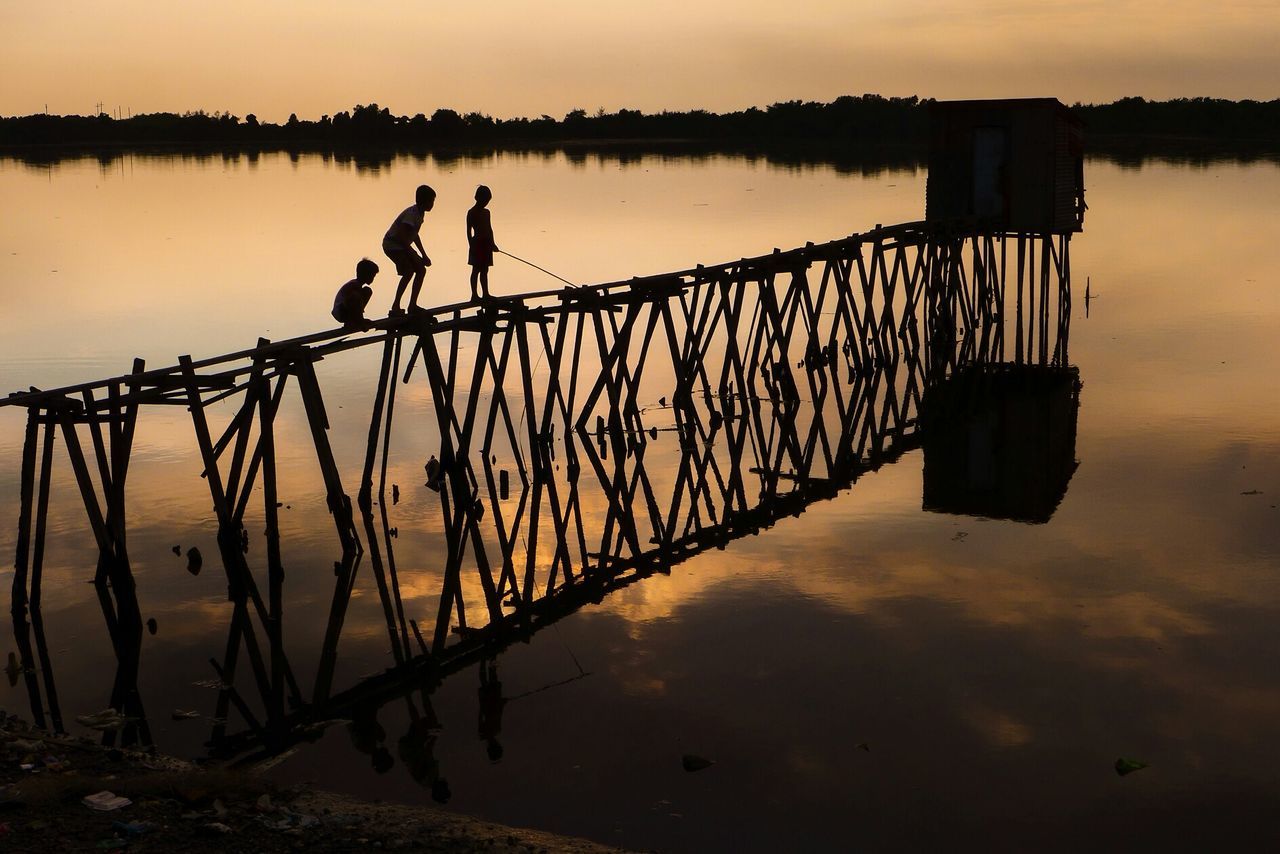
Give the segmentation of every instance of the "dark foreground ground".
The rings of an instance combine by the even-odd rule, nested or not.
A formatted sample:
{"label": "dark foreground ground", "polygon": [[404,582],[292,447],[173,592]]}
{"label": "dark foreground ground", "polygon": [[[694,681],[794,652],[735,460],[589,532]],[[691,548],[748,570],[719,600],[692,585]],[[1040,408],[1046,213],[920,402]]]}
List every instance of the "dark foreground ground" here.
{"label": "dark foreground ground", "polygon": [[[488,823],[436,809],[369,803],[303,788],[279,789],[256,777],[240,772],[202,769],[188,763],[153,754],[105,748],[88,739],[52,736],[0,711],[0,852],[126,851],[131,852],[334,852],[381,850],[449,852],[609,852],[617,850],[590,842]],[[83,797],[105,791],[130,799],[133,804],[109,811],[98,811],[82,803]]]}

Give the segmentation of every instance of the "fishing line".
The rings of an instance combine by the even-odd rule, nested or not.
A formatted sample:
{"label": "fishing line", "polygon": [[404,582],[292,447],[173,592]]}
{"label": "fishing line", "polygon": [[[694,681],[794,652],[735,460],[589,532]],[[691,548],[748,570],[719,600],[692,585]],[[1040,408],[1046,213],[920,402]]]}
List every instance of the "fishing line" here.
{"label": "fishing line", "polygon": [[[536,269],[564,283],[572,288],[578,288],[579,286],[560,276],[540,266],[518,256],[512,254],[503,250],[497,249],[496,251],[511,258]],[[545,350],[539,355],[538,359],[533,368],[535,374],[545,354]],[[523,408],[522,410],[517,429],[521,426],[523,426],[525,414]],[[523,445],[523,436],[520,442],[521,448]]]}
{"label": "fishing line", "polygon": [[558,624],[554,623],[552,625],[554,631],[572,660],[575,666],[578,668],[580,677],[588,674],[581,665],[572,650],[559,633]]}
{"label": "fishing line", "polygon": [[520,257],[499,249],[498,252],[520,262],[536,269],[574,288],[579,286],[562,277],[540,266]]}

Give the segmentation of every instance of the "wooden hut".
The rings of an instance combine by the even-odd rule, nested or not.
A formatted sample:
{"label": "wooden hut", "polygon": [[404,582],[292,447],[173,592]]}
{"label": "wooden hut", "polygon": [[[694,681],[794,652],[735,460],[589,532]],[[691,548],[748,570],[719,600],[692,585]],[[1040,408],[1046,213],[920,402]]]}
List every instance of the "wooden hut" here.
{"label": "wooden hut", "polygon": [[1081,231],[1084,213],[1083,150],[1083,123],[1055,98],[937,102],[930,107],[930,147],[926,217],[931,224],[974,224],[979,230],[1009,233],[1060,234]]}

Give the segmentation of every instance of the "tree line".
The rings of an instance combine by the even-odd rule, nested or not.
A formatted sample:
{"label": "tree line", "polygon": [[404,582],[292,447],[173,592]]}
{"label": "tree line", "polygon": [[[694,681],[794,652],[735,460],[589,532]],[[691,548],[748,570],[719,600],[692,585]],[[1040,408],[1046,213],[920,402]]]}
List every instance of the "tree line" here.
{"label": "tree line", "polygon": [[[698,110],[651,113],[625,109],[612,112],[575,109],[560,118],[549,117],[500,119],[478,112],[461,113],[441,107],[431,114],[397,115],[375,103],[308,121],[293,115],[279,124],[222,112],[152,113],[117,119],[105,113],[94,116],[36,115],[0,118],[0,146],[137,147],[158,145],[315,150],[365,148],[415,150],[560,144],[568,142],[687,142],[728,145],[782,145],[831,147],[924,146],[927,138],[928,110],[934,99],[869,95],[840,97],[829,103],[790,101],[725,113]],[[1280,141],[1280,100],[1263,102],[1197,98],[1151,101],[1135,97],[1104,104],[1075,104],[1071,108],[1085,123],[1091,140],[1183,138],[1266,143]]]}

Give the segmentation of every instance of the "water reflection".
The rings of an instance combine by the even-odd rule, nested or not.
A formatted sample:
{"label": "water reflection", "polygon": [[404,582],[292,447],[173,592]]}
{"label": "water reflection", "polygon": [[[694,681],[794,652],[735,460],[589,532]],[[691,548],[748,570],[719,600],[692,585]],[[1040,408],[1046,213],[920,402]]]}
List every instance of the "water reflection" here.
{"label": "water reflection", "polygon": [[[431,701],[441,682],[479,663],[477,735],[490,762],[505,759],[501,720],[508,704],[497,666],[502,651],[590,604],[713,549],[727,548],[854,486],[861,477],[922,446],[937,475],[926,479],[925,502],[953,511],[1043,521],[1061,497],[1074,465],[1076,374],[1067,364],[1070,297],[1066,238],[1043,242],[1039,264],[1007,281],[998,273],[1007,241],[1021,249],[1028,236],[942,234],[911,224],[799,250],[658,277],[440,309],[429,316],[388,319],[363,335],[326,334],[308,342],[263,343],[244,354],[129,375],[75,391],[37,392],[22,399],[32,412],[24,463],[21,535],[13,608],[32,711],[57,707],[54,677],[39,622],[39,581],[50,470],[36,458],[63,435],[101,555],[95,581],[119,669],[109,704],[123,713],[125,743],[152,743],[137,683],[142,624],[125,546],[124,485],[137,411],[151,405],[184,404],[189,408],[218,522],[218,547],[232,605],[224,656],[211,662],[218,691],[208,747],[215,756],[247,762],[278,756],[342,720],[352,746],[381,774],[400,762],[440,802],[452,795],[434,750],[443,729]],[[285,641],[285,593],[276,475],[275,424],[285,392],[300,396],[332,531],[333,583],[326,628],[312,679],[298,680]],[[396,559],[400,531],[389,514],[399,490],[387,477],[398,387],[416,380],[430,388],[437,470],[424,471],[444,531],[436,620],[425,628],[406,616]],[[351,501],[329,440],[329,419],[315,364],[320,357],[363,346],[382,351],[356,500]],[[380,603],[389,652],[385,671],[334,689],[345,621],[367,564]],[[250,568],[246,511],[259,491],[265,528],[266,596]],[[384,706],[405,702],[409,729],[399,737],[378,723]],[[214,402],[240,400],[220,435],[210,422]],[[1001,430],[1018,440],[998,443],[1009,459],[972,451]],[[1011,483],[1030,461],[1051,473],[1044,484]],[[1054,282],[1023,312],[1024,284]],[[86,427],[92,439],[91,459],[78,442]],[[399,428],[420,432],[432,426],[413,420]]]}
{"label": "water reflection", "polygon": [[926,510],[1036,523],[1047,523],[1062,499],[1076,467],[1075,444],[1080,386],[1077,370],[1068,366],[969,366],[930,386],[922,405],[925,424],[923,506]]}
{"label": "water reflection", "polygon": [[294,165],[313,160],[370,174],[386,171],[396,163],[447,170],[485,167],[500,159],[512,162],[565,160],[573,168],[608,166],[636,168],[648,163],[669,164],[701,164],[726,158],[752,164],[761,163],[797,171],[832,168],[839,174],[873,177],[890,172],[923,170],[925,149],[918,145],[885,146],[871,145],[835,148],[817,147],[738,145],[678,141],[590,143],[589,142],[520,147],[459,149],[437,148],[414,150],[372,147],[241,149],[151,146],[141,149],[78,149],[74,147],[12,149],[3,155],[29,169],[50,170],[85,159],[95,161],[103,174],[134,164],[204,166],[258,166],[263,158],[285,157]]}

